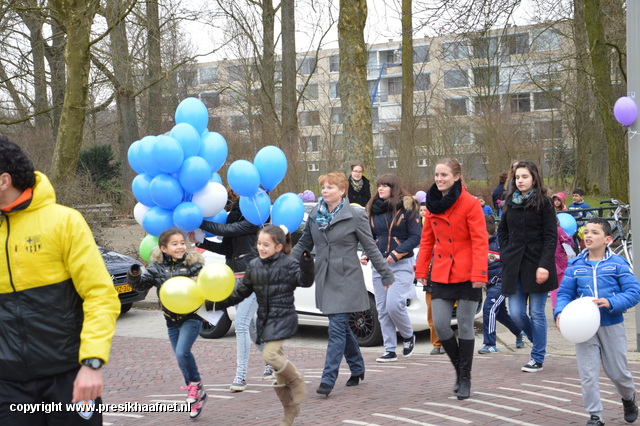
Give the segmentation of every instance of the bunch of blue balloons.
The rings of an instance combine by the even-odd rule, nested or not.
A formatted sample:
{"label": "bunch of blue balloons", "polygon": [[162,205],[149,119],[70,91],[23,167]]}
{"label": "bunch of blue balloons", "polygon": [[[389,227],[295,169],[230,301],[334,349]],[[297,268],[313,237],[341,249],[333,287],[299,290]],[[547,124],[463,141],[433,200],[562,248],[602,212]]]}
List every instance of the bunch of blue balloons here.
{"label": "bunch of blue balloons", "polygon": [[[218,171],[227,160],[228,146],[223,136],[207,129],[209,116],[206,106],[199,99],[191,97],[183,100],[176,109],[175,118],[176,124],[168,134],[145,137],[131,145],[128,152],[128,161],[133,170],[139,173],[132,182],[132,191],[138,202],[134,209],[134,217],[149,235],[158,236],[165,230],[175,227],[187,232],[198,229],[203,220],[225,223],[227,214],[224,210],[228,196]],[[287,170],[287,161],[283,151],[274,146],[265,146],[255,155],[253,163],[246,160],[235,161],[229,167],[227,174],[227,183],[240,197],[240,209],[246,219],[259,227],[271,216],[273,225],[284,225],[291,230],[297,229],[301,223],[304,215],[304,206],[301,199],[293,192],[280,195],[272,207],[268,192],[274,189],[283,179]]]}

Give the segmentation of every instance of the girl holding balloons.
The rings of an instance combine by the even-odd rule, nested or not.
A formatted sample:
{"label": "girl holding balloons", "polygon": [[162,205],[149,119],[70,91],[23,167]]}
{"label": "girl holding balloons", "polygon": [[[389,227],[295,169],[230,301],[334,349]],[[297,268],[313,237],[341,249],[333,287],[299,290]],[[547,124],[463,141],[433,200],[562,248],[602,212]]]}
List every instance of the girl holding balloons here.
{"label": "girl holding balloons", "polygon": [[298,321],[294,303],[294,292],[297,286],[310,287],[314,281],[314,263],[308,252],[304,252],[299,262],[289,255],[291,251],[291,240],[290,235],[284,226],[267,225],[259,232],[257,244],[259,258],[253,259],[249,264],[242,281],[238,283],[231,296],[227,300],[214,304],[217,310],[231,306],[255,294],[258,302],[257,342],[265,344],[262,354],[263,360],[274,368],[275,379],[274,389],[284,409],[284,418],[281,425],[291,425],[300,410],[299,405],[306,399],[306,388],[303,376],[292,363],[284,357],[283,348],[284,341],[297,333]]}
{"label": "girl holding balloons", "polygon": [[190,418],[195,419],[199,417],[208,397],[204,389],[194,356],[191,351],[192,346],[199,334],[203,320],[196,313],[178,314],[168,309],[162,301],[161,287],[169,280],[175,277],[196,278],[203,266],[205,260],[198,252],[188,252],[185,235],[181,230],[173,228],[162,232],[158,239],[159,249],[155,248],[151,255],[151,262],[144,273],[139,265],[132,265],[128,272],[128,283],[138,291],[144,291],[156,286],[161,297],[162,308],[168,329],[168,335],[186,385],[180,388],[188,391],[186,402],[191,405]]}

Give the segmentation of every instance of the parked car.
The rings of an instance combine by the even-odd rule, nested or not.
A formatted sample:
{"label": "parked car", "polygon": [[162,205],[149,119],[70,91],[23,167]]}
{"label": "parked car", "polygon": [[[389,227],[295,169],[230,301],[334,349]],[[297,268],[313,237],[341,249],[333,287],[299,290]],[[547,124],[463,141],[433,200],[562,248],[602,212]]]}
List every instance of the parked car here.
{"label": "parked car", "polygon": [[121,303],[121,314],[128,312],[131,308],[134,302],[144,300],[149,291],[139,292],[135,291],[127,282],[127,272],[132,264],[137,264],[142,266],[142,263],[129,256],[102,247],[98,247],[107,268],[110,274]]}
{"label": "parked car", "polygon": [[[370,262],[367,266],[362,265],[365,282],[369,294],[370,308],[365,311],[352,313],[349,320],[350,326],[360,346],[377,346],[382,344],[382,334],[376,307],[372,279],[371,267]],[[300,325],[307,325],[328,327],[329,323],[327,316],[322,314],[316,307],[315,298],[315,284],[307,288],[298,287],[295,292],[295,305]],[[423,286],[415,283],[415,292],[410,299],[407,299],[407,309],[414,331],[418,332],[430,329],[427,319],[427,308]],[[235,318],[235,309],[231,306],[215,326],[205,321],[200,335],[205,338],[220,338],[227,334]],[[308,212],[317,204],[313,203],[305,203],[305,215],[302,225],[292,235],[292,241],[297,242],[306,223]],[[199,249],[205,258],[205,263],[216,262],[225,262],[224,256]],[[477,310],[476,319],[482,316],[482,304],[480,303]],[[455,313],[452,322],[452,326],[458,325]],[[414,251],[417,257],[418,248]]]}

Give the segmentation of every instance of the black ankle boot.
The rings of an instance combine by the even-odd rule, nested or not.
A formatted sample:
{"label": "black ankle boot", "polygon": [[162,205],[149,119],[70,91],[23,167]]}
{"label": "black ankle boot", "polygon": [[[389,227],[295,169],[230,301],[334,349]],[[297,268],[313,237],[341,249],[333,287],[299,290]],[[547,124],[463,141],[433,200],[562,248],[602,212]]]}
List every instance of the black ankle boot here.
{"label": "black ankle boot", "polygon": [[327,396],[331,393],[333,386],[329,385],[330,384],[322,383],[322,381],[316,391],[318,394],[322,394]]}
{"label": "black ankle boot", "polygon": [[638,416],[638,407],[635,401],[635,393],[633,399],[629,400],[622,399],[623,408],[624,412],[624,418],[626,422],[631,423],[635,422]]}
{"label": "black ankle boot", "polygon": [[351,386],[356,386],[358,385],[360,380],[364,380],[365,373],[363,372],[361,375],[357,376],[351,376],[346,383],[346,386],[350,387]]}
{"label": "black ankle boot", "polygon": [[459,356],[460,378],[460,382],[456,397],[460,400],[466,399],[470,397],[471,377],[472,364],[475,340],[473,339],[459,339]]}
{"label": "black ankle boot", "polygon": [[441,340],[441,344],[444,349],[446,353],[449,357],[454,368],[456,373],[456,381],[453,390],[454,394],[458,392],[460,383],[460,357],[458,340],[457,340],[455,336],[445,340]]}

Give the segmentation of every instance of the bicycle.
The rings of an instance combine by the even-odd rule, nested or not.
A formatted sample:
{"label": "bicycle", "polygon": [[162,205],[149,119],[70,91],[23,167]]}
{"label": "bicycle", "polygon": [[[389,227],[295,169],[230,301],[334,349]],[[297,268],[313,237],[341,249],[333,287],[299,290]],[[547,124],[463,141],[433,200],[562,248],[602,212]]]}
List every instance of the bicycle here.
{"label": "bicycle", "polygon": [[630,205],[623,203],[619,200],[611,198],[611,199],[600,201],[600,204],[608,204],[616,207],[612,215],[613,219],[612,234],[613,240],[609,245],[612,249],[614,253],[622,256],[633,266],[632,251],[632,244],[630,222]]}

